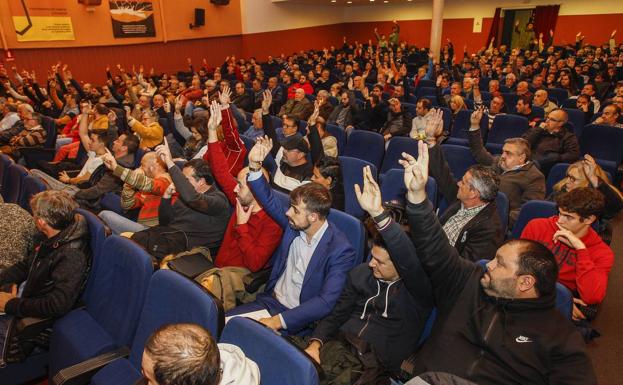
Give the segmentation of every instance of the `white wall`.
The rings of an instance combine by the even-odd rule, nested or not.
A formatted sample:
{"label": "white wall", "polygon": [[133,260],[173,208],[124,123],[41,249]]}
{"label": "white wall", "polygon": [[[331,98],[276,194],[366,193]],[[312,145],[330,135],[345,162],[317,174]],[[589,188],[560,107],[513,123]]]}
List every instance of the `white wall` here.
{"label": "white wall", "polygon": [[[371,6],[345,6],[345,18],[347,22],[402,20],[426,20],[432,17],[432,7],[430,2],[422,3],[413,2],[390,5],[386,4]],[[510,8],[532,8],[538,5],[549,5],[555,3],[551,0],[505,0],[489,1],[485,0],[453,1],[446,0],[444,10],[444,19],[483,17],[494,17],[495,7]],[[559,15],[574,15],[623,13],[623,0],[602,0],[598,1],[576,0],[561,1]]]}
{"label": "white wall", "polygon": [[[356,5],[318,5],[295,3],[287,1],[274,2],[270,0],[241,0],[242,26],[243,34],[283,30],[341,23],[400,20],[429,20],[432,15],[432,7],[430,1],[394,4]],[[557,2],[550,0],[499,0],[495,1],[479,0],[445,0],[444,17],[445,19],[484,17],[493,17],[496,6],[507,8],[530,8],[539,5],[549,5]],[[566,0],[560,2],[560,15],[604,14],[623,13],[623,0]]]}
{"label": "white wall", "polygon": [[244,34],[274,31],[344,23],[344,7],[328,5],[301,4],[284,2],[273,2],[270,0],[241,0],[241,10],[242,32]]}

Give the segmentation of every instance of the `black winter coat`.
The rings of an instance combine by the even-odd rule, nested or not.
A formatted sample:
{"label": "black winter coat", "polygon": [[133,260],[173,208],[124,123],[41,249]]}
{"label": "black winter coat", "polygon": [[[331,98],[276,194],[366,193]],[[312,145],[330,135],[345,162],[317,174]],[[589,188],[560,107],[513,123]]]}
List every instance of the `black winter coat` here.
{"label": "black winter coat", "polygon": [[80,297],[87,280],[91,264],[90,234],[86,220],[82,215],[76,214],[74,222],[54,237],[44,240],[39,246],[38,250],[29,257],[0,272],[0,284],[20,283],[26,281],[22,296],[8,301],[5,307],[5,313],[20,317],[56,318],[64,315],[74,307]]}
{"label": "black winter coat", "polygon": [[[596,378],[582,338],[570,321],[562,316],[555,308],[555,292],[536,299],[507,299],[490,297],[483,291],[480,281],[483,275],[483,268],[460,257],[454,248],[450,246],[444,232],[434,214],[430,203],[426,200],[418,205],[407,204],[407,213],[411,229],[411,237],[417,251],[417,256],[431,280],[438,314],[431,336],[419,352],[415,361],[415,375],[430,371],[450,373],[482,385],[537,384],[549,385],[596,384]],[[392,254],[392,259],[404,280],[417,273],[413,254]],[[381,231],[386,243],[396,230],[395,227],[387,226]]]}

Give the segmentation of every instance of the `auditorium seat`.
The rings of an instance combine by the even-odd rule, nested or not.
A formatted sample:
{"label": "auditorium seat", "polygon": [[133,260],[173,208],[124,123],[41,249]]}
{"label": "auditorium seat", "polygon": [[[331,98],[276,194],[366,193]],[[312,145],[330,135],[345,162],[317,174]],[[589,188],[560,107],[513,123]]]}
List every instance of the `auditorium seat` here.
{"label": "auditorium seat", "polygon": [[47,186],[43,182],[41,179],[35,176],[28,174],[23,178],[22,183],[19,202],[20,206],[29,212],[32,213],[30,205],[30,200],[32,196],[40,192],[47,190]]}
{"label": "auditorium seat", "polygon": [[336,125],[332,124],[326,124],[326,130],[328,133],[336,138],[338,151],[338,155],[343,155],[345,148],[347,139],[344,129]]}
{"label": "auditorium seat", "polygon": [[476,161],[473,157],[469,148],[463,146],[448,144],[442,144],[441,147],[442,151],[455,180],[460,180],[470,166],[476,164]]}
{"label": "auditorium seat", "polygon": [[130,345],[134,337],[139,317],[145,298],[149,281],[153,271],[151,257],[140,246],[128,239],[113,235],[104,240],[103,250],[89,277],[87,296],[84,300],[86,306],[72,311],[54,323],[49,350],[49,371],[51,379],[61,370],[99,355],[122,350]]}
{"label": "auditorium seat", "polygon": [[511,138],[521,137],[529,128],[528,121],[525,117],[509,114],[504,115],[495,116],[491,129],[488,133],[486,147],[492,154],[500,154],[505,140]]}
{"label": "auditorium seat", "polygon": [[369,166],[371,168],[372,174],[375,178],[377,175],[377,170],[374,165],[366,161],[360,159],[343,156],[340,156],[339,159],[341,167],[345,201],[344,211],[349,214],[361,219],[365,214],[357,201],[353,186],[356,184],[363,187],[363,175],[362,171],[365,166]]}
{"label": "auditorium seat", "polygon": [[402,158],[402,153],[404,152],[417,158],[418,152],[418,141],[415,140],[409,137],[392,137],[389,141],[383,160],[379,173],[384,174],[391,169],[398,168],[404,168],[398,163]]}
{"label": "auditorium seat", "polygon": [[235,317],[228,322],[223,331],[220,342],[236,345],[245,353],[246,357],[254,361],[260,369],[262,384],[282,384],[315,385],[319,384],[318,369],[312,359],[285,339],[263,325],[253,320],[242,317]]}
{"label": "auditorium seat", "polygon": [[[380,177],[380,189],[383,202],[393,201],[397,201],[403,204],[406,204],[406,199],[405,195],[407,190],[404,184],[404,169],[392,169]],[[437,208],[438,198],[438,187],[436,181],[433,177],[429,176],[426,186],[426,191],[429,201],[431,201],[433,208]]]}
{"label": "auditorium seat", "polygon": [[92,385],[101,385],[108,384],[113,385],[134,384],[141,376],[141,363],[144,347],[150,335],[159,328],[167,324],[188,323],[198,324],[208,330],[217,342],[224,324],[224,314],[222,306],[218,300],[200,285],[171,270],[158,270],[151,278],[145,302],[141,314],[129,357],[115,360],[109,363],[94,375],[91,382]]}
{"label": "auditorium seat", "polygon": [[360,130],[354,130],[347,138],[346,146],[343,155],[368,161],[377,167],[377,169],[381,167],[381,163],[384,155],[384,141],[383,136],[375,132]]}
{"label": "auditorium seat", "polygon": [[5,176],[5,185],[2,192],[3,194],[3,198],[5,203],[12,203],[19,204],[23,180],[29,173],[24,167],[15,163],[13,163],[8,166],[7,173]]}
{"label": "auditorium seat", "polygon": [[523,230],[530,220],[537,218],[546,218],[559,214],[555,203],[550,201],[538,200],[533,200],[523,204],[518,217],[512,229],[511,238],[515,239],[519,239]]}

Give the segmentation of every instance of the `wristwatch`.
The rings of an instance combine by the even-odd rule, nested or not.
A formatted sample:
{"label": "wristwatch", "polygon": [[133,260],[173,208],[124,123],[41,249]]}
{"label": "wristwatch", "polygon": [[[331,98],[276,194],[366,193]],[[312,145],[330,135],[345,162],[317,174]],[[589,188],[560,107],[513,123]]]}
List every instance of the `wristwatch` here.
{"label": "wristwatch", "polygon": [[258,162],[258,166],[257,168],[253,168],[250,164],[248,167],[248,168],[250,172],[254,172],[261,171],[262,167],[262,162]]}

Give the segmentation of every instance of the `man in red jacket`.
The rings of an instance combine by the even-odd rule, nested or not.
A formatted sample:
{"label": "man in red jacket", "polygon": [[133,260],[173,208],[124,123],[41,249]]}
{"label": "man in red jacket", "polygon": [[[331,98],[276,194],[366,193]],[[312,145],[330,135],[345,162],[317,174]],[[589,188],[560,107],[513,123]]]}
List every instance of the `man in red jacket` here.
{"label": "man in red jacket", "polygon": [[522,233],[521,238],[538,241],[546,246],[554,255],[560,267],[558,281],[574,292],[574,305],[573,318],[577,320],[586,318],[589,313],[589,308],[602,302],[605,296],[608,282],[608,275],[613,265],[614,259],[613,251],[601,239],[591,227],[592,223],[597,219],[604,206],[604,198],[599,191],[589,188],[579,188],[557,196],[556,201],[559,208],[559,215],[547,218],[537,218],[529,222]]}
{"label": "man in red jacket", "polygon": [[[248,168],[243,168],[235,179],[230,172],[228,162],[217,134],[217,128],[222,118],[220,106],[215,100],[210,107],[211,115],[208,125],[208,150],[207,154],[210,168],[217,182],[235,209],[227,226],[221,246],[215,259],[215,266],[221,268],[221,273],[230,275],[234,292],[244,292],[243,277],[251,272],[255,272],[266,267],[274,251],[281,241],[282,232],[281,228],[263,209],[255,199],[247,184]],[[228,293],[222,292],[223,298],[229,297],[230,301],[223,301],[225,306],[235,303],[233,297],[237,294],[233,292]]]}

